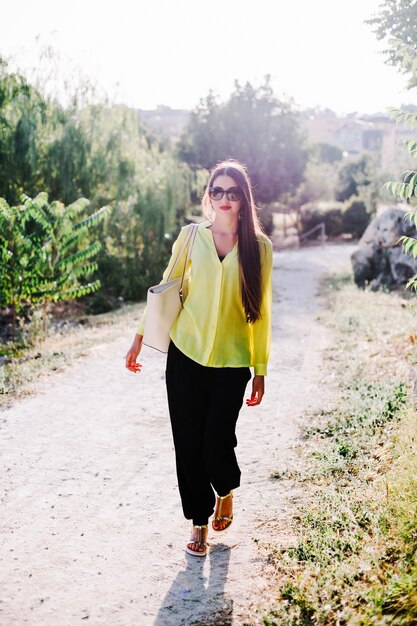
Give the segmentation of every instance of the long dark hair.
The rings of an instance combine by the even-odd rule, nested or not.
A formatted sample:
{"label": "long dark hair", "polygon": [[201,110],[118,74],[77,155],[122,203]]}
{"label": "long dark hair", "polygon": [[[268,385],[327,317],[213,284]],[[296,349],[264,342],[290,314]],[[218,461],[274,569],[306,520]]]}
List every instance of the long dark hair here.
{"label": "long dark hair", "polygon": [[261,318],[261,299],[262,295],[260,251],[258,238],[262,231],[257,215],[257,209],[254,202],[251,184],[248,174],[244,165],[237,161],[229,159],[218,163],[211,172],[208,184],[202,198],[202,205],[207,214],[211,211],[211,205],[208,190],[213,184],[216,178],[223,175],[230,176],[243,193],[238,224],[238,246],[241,286],[241,292],[242,302],[248,323],[252,323]]}

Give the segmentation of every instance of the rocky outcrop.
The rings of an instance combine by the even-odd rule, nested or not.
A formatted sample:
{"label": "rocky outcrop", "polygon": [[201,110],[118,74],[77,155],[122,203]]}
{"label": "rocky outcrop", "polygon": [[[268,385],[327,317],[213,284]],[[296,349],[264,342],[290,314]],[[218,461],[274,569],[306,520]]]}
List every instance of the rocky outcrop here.
{"label": "rocky outcrop", "polygon": [[417,261],[410,256],[404,254],[398,241],[401,236],[408,236],[417,238],[417,231],[415,227],[408,219],[404,219],[405,210],[397,207],[390,207],[370,223],[359,242],[359,249],[352,254],[351,258],[355,283],[359,286],[364,287],[369,284],[373,290],[377,290],[383,286],[392,289],[398,286],[405,285],[409,279],[417,273]]}

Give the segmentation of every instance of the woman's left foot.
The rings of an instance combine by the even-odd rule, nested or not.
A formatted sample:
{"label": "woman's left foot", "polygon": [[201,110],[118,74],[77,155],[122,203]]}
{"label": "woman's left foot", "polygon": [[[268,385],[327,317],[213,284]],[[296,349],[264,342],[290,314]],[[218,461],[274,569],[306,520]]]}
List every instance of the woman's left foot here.
{"label": "woman's left foot", "polygon": [[186,552],[194,556],[198,556],[202,557],[207,554],[207,542],[206,542],[208,531],[208,525],[193,525],[190,541],[187,545]]}
{"label": "woman's left foot", "polygon": [[223,531],[231,525],[233,518],[233,502],[232,500],[233,496],[231,492],[225,496],[216,496],[216,506],[215,511],[214,518],[212,522],[212,526],[213,530],[218,531]]}

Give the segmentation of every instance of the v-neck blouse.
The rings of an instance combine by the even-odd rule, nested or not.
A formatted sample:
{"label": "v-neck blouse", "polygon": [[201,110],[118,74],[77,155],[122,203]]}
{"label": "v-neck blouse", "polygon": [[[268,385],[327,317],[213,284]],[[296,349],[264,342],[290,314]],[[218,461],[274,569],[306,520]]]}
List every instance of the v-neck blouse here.
{"label": "v-neck blouse", "polygon": [[[241,298],[238,251],[238,242],[221,262],[215,245],[209,222],[205,222],[199,225],[191,255],[187,296],[179,316],[173,326],[170,335],[173,342],[184,354],[201,365],[212,367],[253,367],[255,375],[266,375],[269,356],[271,336],[272,291],[272,244],[264,234],[259,237],[261,259],[262,283],[261,319],[252,324],[247,323]],[[184,226],[172,248],[172,255],[161,282],[166,281],[190,226]],[[182,275],[186,255],[185,251],[170,279],[178,278]],[[137,333],[143,335],[144,323],[146,314],[145,310]]]}

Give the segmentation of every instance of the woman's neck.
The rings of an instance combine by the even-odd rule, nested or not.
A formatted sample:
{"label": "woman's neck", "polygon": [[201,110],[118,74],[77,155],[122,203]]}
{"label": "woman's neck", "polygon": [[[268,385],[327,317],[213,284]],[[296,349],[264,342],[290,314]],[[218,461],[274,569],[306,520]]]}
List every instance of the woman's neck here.
{"label": "woman's neck", "polygon": [[211,230],[217,234],[234,236],[238,233],[238,220],[237,216],[222,216],[216,215],[215,219],[211,226]]}

